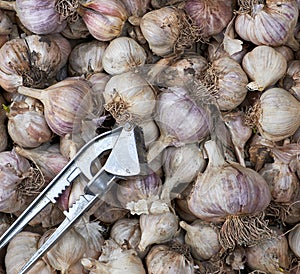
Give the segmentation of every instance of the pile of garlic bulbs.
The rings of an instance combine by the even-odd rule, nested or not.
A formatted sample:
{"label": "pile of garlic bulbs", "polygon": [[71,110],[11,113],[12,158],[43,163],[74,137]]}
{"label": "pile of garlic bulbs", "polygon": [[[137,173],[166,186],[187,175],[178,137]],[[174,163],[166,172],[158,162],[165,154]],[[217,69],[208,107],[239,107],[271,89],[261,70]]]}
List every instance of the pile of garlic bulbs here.
{"label": "pile of garlic bulbs", "polygon": [[[163,0],[0,0],[0,236],[52,179],[56,176],[83,145],[94,137],[129,122],[140,126],[143,130],[149,170],[148,174],[119,180],[102,199],[77,222],[50,251],[46,253],[28,273],[83,274],[121,274],[242,273],[300,273],[300,16],[300,1],[292,0]],[[63,210],[68,210],[84,191],[87,179],[79,176],[62,194],[55,205],[49,205],[24,228],[0,253],[0,273],[17,274],[21,268],[64,220]],[[103,158],[96,160],[92,168],[95,173],[103,163]]]}

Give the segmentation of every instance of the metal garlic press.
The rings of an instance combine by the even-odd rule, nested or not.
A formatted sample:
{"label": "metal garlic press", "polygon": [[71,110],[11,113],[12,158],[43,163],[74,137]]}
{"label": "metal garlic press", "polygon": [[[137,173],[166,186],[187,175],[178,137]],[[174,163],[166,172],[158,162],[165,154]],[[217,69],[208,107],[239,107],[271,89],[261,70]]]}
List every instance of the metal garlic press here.
{"label": "metal garlic press", "polygon": [[[64,213],[66,217],[51,236],[47,240],[36,252],[28,262],[24,265],[19,274],[27,273],[34,265],[72,226],[76,221],[100,199],[108,192],[114,182],[118,179],[122,179],[142,174],[146,174],[146,162],[144,140],[141,128],[130,123],[97,136],[82,147],[75,156],[35,199],[29,206],[3,235],[0,239],[0,249],[4,247],[18,233],[42,210],[50,203],[56,203],[58,198],[69,185],[79,176],[85,176],[88,182],[84,192],[76,202]],[[110,152],[104,164],[94,171],[91,171],[94,161],[106,151]]]}

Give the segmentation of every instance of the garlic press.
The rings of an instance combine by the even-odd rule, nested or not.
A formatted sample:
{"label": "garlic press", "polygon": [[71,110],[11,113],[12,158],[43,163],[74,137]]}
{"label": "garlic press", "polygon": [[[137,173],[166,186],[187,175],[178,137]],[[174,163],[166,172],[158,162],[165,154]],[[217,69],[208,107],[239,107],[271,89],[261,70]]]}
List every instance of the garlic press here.
{"label": "garlic press", "polygon": [[[77,201],[70,207],[68,211],[64,211],[65,218],[55,231],[22,268],[19,274],[27,273],[42,256],[69,230],[76,221],[100,199],[108,192],[114,182],[119,179],[125,179],[132,176],[146,174],[147,170],[144,140],[143,133],[140,127],[128,123],[123,126],[104,133],[95,137],[81,148],[74,157],[34,200],[5,233],[0,237],[0,250],[18,233],[42,210],[50,203],[56,203],[57,199],[72,182],[79,176],[85,176],[88,182],[83,193]],[[95,170],[92,170],[93,163],[105,152],[110,152],[108,157],[104,164]]]}

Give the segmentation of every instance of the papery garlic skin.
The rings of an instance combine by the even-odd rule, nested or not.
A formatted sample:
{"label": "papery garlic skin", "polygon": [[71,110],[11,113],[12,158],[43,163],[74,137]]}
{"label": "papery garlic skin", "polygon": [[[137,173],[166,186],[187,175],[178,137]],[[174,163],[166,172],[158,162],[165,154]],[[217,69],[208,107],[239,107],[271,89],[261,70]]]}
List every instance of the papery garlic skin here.
{"label": "papery garlic skin", "polygon": [[23,85],[26,86],[39,88],[43,88],[52,83],[60,67],[59,67],[61,60],[61,52],[59,47],[56,42],[52,41],[46,37],[44,37],[37,35],[31,35],[24,38],[17,38],[10,40],[3,45],[0,50],[0,84],[2,88],[9,92],[15,92],[19,86]]}
{"label": "papery garlic skin", "polygon": [[128,121],[132,121],[141,122],[145,119],[150,118],[154,110],[155,106],[155,101],[156,97],[153,89],[143,77],[133,72],[129,71],[118,75],[113,76],[107,83],[104,90],[103,94],[105,102],[104,106],[112,115],[117,121],[123,123]]}
{"label": "papery garlic skin", "polygon": [[237,16],[235,22],[235,29],[238,34],[243,40],[250,41],[257,45],[262,45],[277,46],[286,45],[290,46],[293,50],[297,50],[299,47],[299,43],[295,40],[293,31],[297,23],[298,15],[298,7],[296,1],[292,0],[289,0],[281,2],[276,0],[269,0],[262,4],[257,1],[252,4],[248,4],[245,0],[245,10],[242,9],[240,13]]}
{"label": "papery garlic skin", "polygon": [[66,21],[62,19],[59,13],[55,9],[55,5],[56,1],[50,0],[45,0],[41,1],[37,0],[16,0],[16,11],[19,18],[22,24],[29,30],[34,33],[39,34],[59,33],[61,31],[66,27]]}
{"label": "papery garlic skin", "polygon": [[140,23],[140,27],[143,35],[148,42],[149,46],[153,53],[159,56],[165,56],[173,52],[175,44],[179,37],[181,29],[180,28],[180,14],[179,10],[173,7],[163,7],[163,8],[150,11],[145,14],[142,18]]}
{"label": "papery garlic skin", "polygon": [[287,91],[281,88],[271,88],[264,92],[259,99],[257,114],[258,120],[256,125],[261,135],[268,140],[275,141],[279,141],[284,139],[293,135],[300,125],[300,102],[293,96]]}
{"label": "papery garlic skin", "polygon": [[248,84],[247,88],[251,90],[257,90],[262,91],[274,84],[281,78],[283,77],[286,72],[287,68],[287,62],[283,55],[271,47],[269,46],[256,46],[252,51],[247,53],[244,57],[242,61],[242,65],[245,72],[246,72],[250,79],[254,81]]}
{"label": "papery garlic skin", "polygon": [[299,225],[295,225],[291,231],[289,232],[288,236],[288,240],[289,246],[294,253],[297,257],[300,257],[300,225],[298,224]]}
{"label": "papery garlic skin", "polygon": [[111,75],[120,74],[144,65],[146,61],[147,55],[143,47],[138,44],[134,39],[127,37],[119,37],[112,40],[106,49],[103,55],[102,60],[103,67],[105,71]]}
{"label": "papery garlic skin", "polygon": [[[10,241],[5,258],[5,265],[7,274],[17,274],[21,269],[28,261],[29,258],[37,251],[38,247],[38,242],[41,236],[36,233],[23,231],[18,234]],[[53,268],[50,267],[44,260],[40,259],[37,262],[28,273],[31,274],[37,273],[42,274],[52,274],[56,273]]]}
{"label": "papery garlic skin", "polygon": [[[0,152],[5,150],[8,144],[8,136],[6,123],[7,115],[6,117],[6,112],[2,107],[0,110]],[[0,103],[3,107],[5,102],[5,101],[2,95],[0,93]]]}
{"label": "papery garlic skin", "polygon": [[159,131],[158,127],[154,121],[155,120],[150,119],[138,125],[142,128],[142,129],[144,137],[144,140],[146,148],[149,148],[149,145],[153,142],[158,139],[159,135]]}
{"label": "papery garlic skin", "polygon": [[144,251],[149,245],[154,244],[158,244],[166,242],[172,239],[176,233],[178,229],[178,217],[174,213],[170,212],[165,212],[160,214],[142,214],[140,217],[141,239],[138,246],[141,251]]}
{"label": "papery garlic skin", "polygon": [[87,0],[82,6],[79,12],[89,31],[93,37],[100,41],[109,41],[120,35],[123,28],[124,24],[128,17],[128,13],[123,3],[119,0],[113,0],[109,1],[103,0]]}
{"label": "papery garlic skin", "polygon": [[69,64],[68,66],[71,76],[79,76],[84,75],[86,76],[92,74],[98,73],[103,71],[102,58],[104,53],[107,46],[107,43],[99,41],[94,41],[90,42],[85,42],[78,45],[73,48],[70,54],[69,59]]}
{"label": "papery garlic skin", "polygon": [[147,255],[146,260],[147,269],[149,273],[162,274],[179,274],[183,273],[187,274],[191,274],[195,273],[194,268],[193,259],[187,254],[180,254],[180,246],[178,247],[179,252],[176,250],[176,247],[172,248],[172,246],[162,245],[154,245],[151,249]]}

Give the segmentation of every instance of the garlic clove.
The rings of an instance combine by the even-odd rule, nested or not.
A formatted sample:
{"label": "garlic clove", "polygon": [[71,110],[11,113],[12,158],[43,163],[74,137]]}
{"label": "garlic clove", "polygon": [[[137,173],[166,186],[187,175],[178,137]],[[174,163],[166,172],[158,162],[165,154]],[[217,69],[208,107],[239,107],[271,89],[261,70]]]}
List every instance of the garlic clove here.
{"label": "garlic clove", "polygon": [[250,90],[257,90],[262,91],[274,84],[281,78],[283,77],[287,69],[287,62],[283,55],[271,47],[269,46],[257,46],[250,52],[245,55],[243,59],[242,64],[243,68],[247,74],[254,82],[250,82],[246,87]]}

